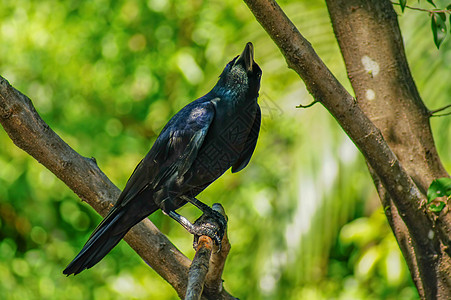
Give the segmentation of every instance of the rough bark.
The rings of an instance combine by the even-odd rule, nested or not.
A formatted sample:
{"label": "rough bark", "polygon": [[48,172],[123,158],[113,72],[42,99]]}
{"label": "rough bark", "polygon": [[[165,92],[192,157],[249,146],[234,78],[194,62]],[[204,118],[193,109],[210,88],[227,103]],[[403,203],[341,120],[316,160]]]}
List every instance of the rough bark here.
{"label": "rough bark", "polygon": [[[104,217],[119,195],[120,191],[97,166],[94,159],[81,156],[58,136],[42,119],[38,114],[29,98],[11,86],[4,78],[0,76],[0,123],[14,143],[33,157],[47,168],[60,179],[84,201],[94,208],[100,215]],[[131,229],[124,239],[142,258],[152,268],[174,288],[181,299],[186,294],[188,271],[191,261],[178,250],[149,220],[145,219]],[[217,294],[201,297],[205,299],[235,299],[223,288],[218,290]]]}
{"label": "rough bark", "polygon": [[[268,33],[280,49],[290,68],[297,72],[316,101],[321,103],[333,116],[353,141],[367,160],[391,225],[411,269],[412,274],[421,296],[428,299],[443,298],[451,295],[451,286],[449,272],[449,256],[446,252],[450,240],[449,215],[443,214],[437,218],[426,209],[425,191],[433,178],[447,176],[441,164],[435,149],[428,121],[429,113],[422,102],[414,85],[406,61],[401,37],[398,26],[389,1],[328,1],[330,13],[335,26],[334,16],[338,19],[342,29],[341,33],[348,32],[348,36],[352,35],[353,44],[347,45],[340,43],[343,52],[351,56],[355,64],[349,63],[348,72],[351,79],[366,76],[366,81],[353,80],[352,84],[360,83],[359,88],[354,87],[359,103],[347,92],[319,58],[309,43],[300,33],[274,0],[245,0],[257,20]],[[348,22],[349,14],[358,10],[368,13],[360,16],[366,23],[374,24],[373,32],[356,23],[354,30],[359,30],[363,33],[357,38]],[[386,64],[376,52],[386,50],[395,57]],[[387,101],[382,109],[372,103],[373,92],[381,102]],[[388,120],[398,120],[404,118],[403,127],[392,126]],[[393,31],[386,37],[378,31],[377,24],[385,27],[386,31]],[[367,53],[362,50],[369,42],[375,53]],[[384,74],[379,74],[381,68],[392,72],[386,79]],[[384,97],[381,91],[385,89],[393,93]],[[334,14],[335,9],[341,11],[346,10],[339,17]],[[378,70],[373,63],[374,58],[379,65]],[[393,152],[402,156],[402,162]],[[340,35],[335,28],[339,41]],[[371,81],[371,85],[367,86],[367,81]],[[368,87],[375,88],[368,92]]]}
{"label": "rough bark", "polygon": [[[410,72],[405,53],[397,16],[390,1],[326,0],[335,33],[346,65],[347,71],[359,105],[372,122],[381,130],[383,136],[408,173],[420,189],[424,195],[433,179],[449,176],[442,165],[434,144],[429,121],[430,113],[422,101]],[[441,249],[437,249],[436,260],[427,257],[432,253],[422,252],[424,248],[413,245],[414,240],[409,239],[409,228],[405,226],[391,198],[375,174],[371,172],[391,226],[396,236],[420,294],[424,298],[444,298],[448,299],[451,285],[449,281],[451,261],[449,256],[444,251],[449,242],[451,219],[451,214],[445,213],[437,218],[437,231],[440,235]]]}
{"label": "rough bark", "polygon": [[201,236],[198,241],[196,253],[189,270],[187,291],[185,296],[185,300],[196,300],[200,299],[204,288],[205,280],[207,273],[209,269],[209,264],[210,258],[212,253],[213,243],[212,239],[206,236]]}

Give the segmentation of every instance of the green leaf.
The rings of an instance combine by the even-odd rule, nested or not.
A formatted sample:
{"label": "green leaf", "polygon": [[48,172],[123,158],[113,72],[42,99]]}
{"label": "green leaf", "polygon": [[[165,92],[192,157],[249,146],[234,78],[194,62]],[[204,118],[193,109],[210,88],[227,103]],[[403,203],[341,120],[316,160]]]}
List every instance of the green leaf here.
{"label": "green leaf", "polygon": [[407,3],[407,0],[399,0],[399,2],[402,12],[404,12],[405,7]]}
{"label": "green leaf", "polygon": [[431,26],[433,34],[434,42],[437,48],[439,49],[440,45],[446,37],[447,31],[445,21],[446,23],[446,17],[445,13],[440,12],[442,13],[435,13],[431,14]]}
{"label": "green leaf", "polygon": [[436,204],[434,203],[429,206],[429,211],[436,212],[441,212],[445,206],[445,203],[442,201],[440,201]]}
{"label": "green leaf", "polygon": [[428,189],[427,193],[428,203],[429,203],[438,197],[448,196],[448,198],[451,194],[451,178],[440,178],[433,181]]}
{"label": "green leaf", "polygon": [[434,6],[435,7],[436,7],[435,2],[434,4],[433,0],[427,0],[427,2],[428,2]]}

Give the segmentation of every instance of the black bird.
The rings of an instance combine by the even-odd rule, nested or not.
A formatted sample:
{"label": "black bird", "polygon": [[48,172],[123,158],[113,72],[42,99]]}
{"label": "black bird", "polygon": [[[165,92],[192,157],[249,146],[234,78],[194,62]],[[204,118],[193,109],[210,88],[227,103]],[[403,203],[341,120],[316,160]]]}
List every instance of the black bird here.
{"label": "black bird", "polygon": [[[242,170],[249,162],[255,148],[260,128],[261,112],[257,101],[262,71],[254,60],[253,45],[249,42],[242,53],[227,64],[217,83],[209,93],[187,105],[171,118],[163,129],[150,150],[137,166],[119,197],[115,205],[94,231],[81,251],[62,273],[67,275],[76,274],[95,265],[116,245],[133,226],[154,212],[159,209],[177,221],[191,233],[197,235],[205,234],[211,237],[219,244],[222,238],[223,228],[220,233],[192,223],[174,211],[189,202],[193,204],[205,213],[214,214],[212,209],[195,198],[198,194],[230,168],[232,168],[232,173]],[[224,219],[220,224],[227,226]]]}

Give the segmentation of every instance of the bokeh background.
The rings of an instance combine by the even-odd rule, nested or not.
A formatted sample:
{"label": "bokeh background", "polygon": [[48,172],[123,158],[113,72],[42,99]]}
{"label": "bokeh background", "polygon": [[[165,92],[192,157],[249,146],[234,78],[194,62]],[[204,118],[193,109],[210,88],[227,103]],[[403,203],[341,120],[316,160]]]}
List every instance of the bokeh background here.
{"label": "bokeh background", "polygon": [[[313,101],[295,72],[288,69],[282,55],[241,1],[206,1],[144,0],[110,1],[2,0],[0,7],[0,73],[15,87],[30,97],[41,116],[66,142],[82,155],[96,158],[100,167],[118,187],[122,188],[136,165],[145,154],[168,119],[186,104],[209,91],[227,62],[241,52],[246,42],[254,42],[257,61],[263,70],[260,102],[263,114],[263,124],[257,148],[249,167],[237,174],[227,173],[199,196],[207,204],[222,202],[229,217],[229,236],[232,246],[224,274],[225,286],[234,296],[245,299],[418,299],[417,294],[395,240],[391,233],[362,157],[331,116],[319,104],[307,109],[299,109],[295,106]],[[62,271],[80,249],[101,218],[50,172],[14,145],[4,131],[0,129],[0,299],[178,299],[172,288],[140,259],[125,242],[121,242],[98,266],[75,277],[64,278]],[[425,103],[432,110],[450,103],[451,43],[447,39],[439,51],[434,47],[427,13],[406,10],[400,20],[411,69]],[[342,60],[323,1],[280,1],[280,4],[343,84],[351,91]],[[193,257],[192,238],[179,224],[157,212],[150,219],[188,256]],[[448,142],[451,138],[450,116],[431,120],[439,153],[447,169],[451,171],[451,159]],[[180,212],[193,220],[200,214],[196,209],[185,207]]]}

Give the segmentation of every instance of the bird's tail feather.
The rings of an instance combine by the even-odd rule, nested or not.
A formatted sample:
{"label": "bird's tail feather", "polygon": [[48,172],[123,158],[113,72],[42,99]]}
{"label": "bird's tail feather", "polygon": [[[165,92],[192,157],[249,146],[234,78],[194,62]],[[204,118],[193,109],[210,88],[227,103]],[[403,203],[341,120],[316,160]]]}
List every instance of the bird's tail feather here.
{"label": "bird's tail feather", "polygon": [[[114,248],[130,229],[144,218],[158,209],[158,206],[149,199],[145,208],[142,206],[141,201],[133,201],[122,207],[114,207],[105,218],[98,226],[88,240],[80,252],[62,273],[68,275],[73,274],[75,275],[86,269],[90,268],[96,264]],[[148,202],[152,202],[150,208]]]}

